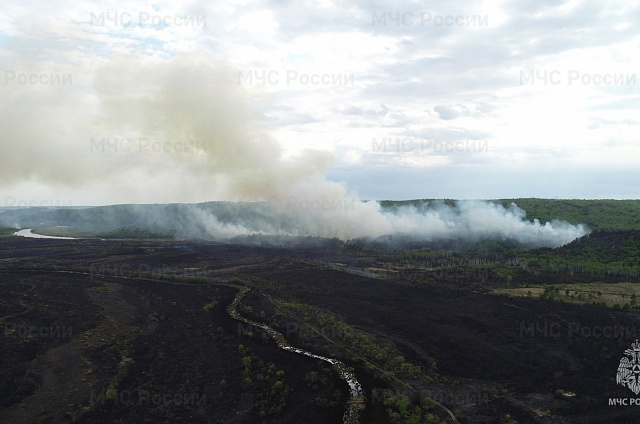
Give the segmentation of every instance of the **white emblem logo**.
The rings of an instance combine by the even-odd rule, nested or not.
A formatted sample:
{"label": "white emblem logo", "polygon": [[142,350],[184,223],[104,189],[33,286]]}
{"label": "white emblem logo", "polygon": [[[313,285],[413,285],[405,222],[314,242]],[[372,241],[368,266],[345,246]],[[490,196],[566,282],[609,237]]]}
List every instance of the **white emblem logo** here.
{"label": "white emblem logo", "polygon": [[640,391],[640,344],[637,339],[636,342],[631,344],[633,349],[626,349],[624,353],[629,357],[623,357],[620,361],[617,374],[617,384],[627,387],[637,395]]}

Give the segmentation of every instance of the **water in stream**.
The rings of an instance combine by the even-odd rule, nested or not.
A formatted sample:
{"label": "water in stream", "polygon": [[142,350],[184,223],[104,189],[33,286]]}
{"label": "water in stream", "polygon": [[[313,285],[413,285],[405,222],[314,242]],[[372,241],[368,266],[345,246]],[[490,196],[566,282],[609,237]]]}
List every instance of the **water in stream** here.
{"label": "water in stream", "polygon": [[[238,289],[238,292],[234,299],[227,307],[227,311],[230,316],[235,319],[260,328],[269,334],[277,344],[280,349],[328,362],[338,374],[348,385],[350,389],[350,398],[347,403],[343,418],[343,424],[359,424],[360,420],[360,412],[365,408],[366,400],[365,393],[357,379],[353,368],[336,359],[326,357],[292,346],[281,333],[267,325],[245,318],[238,313],[236,308],[249,288],[230,284],[224,284]],[[51,271],[57,273],[67,273],[89,275],[88,273],[73,271]],[[131,277],[116,277],[119,278],[128,279]]]}
{"label": "water in stream", "polygon": [[30,238],[52,239],[62,239],[69,240],[74,239],[76,238],[70,237],[48,236],[35,233],[32,232],[32,229],[24,229],[14,233],[14,235],[19,236]]}
{"label": "water in stream", "polygon": [[265,324],[250,320],[243,317],[238,313],[236,307],[249,288],[236,286],[239,291],[233,301],[228,307],[227,311],[232,318],[260,328],[266,331],[276,342],[279,348],[287,351],[304,355],[315,359],[319,359],[330,363],[338,374],[350,387],[350,399],[347,403],[346,411],[343,416],[343,420],[344,424],[355,424],[359,423],[360,413],[365,407],[365,396],[364,391],[356,378],[355,374],[353,369],[337,359],[330,358],[315,354],[290,345],[281,333]]}

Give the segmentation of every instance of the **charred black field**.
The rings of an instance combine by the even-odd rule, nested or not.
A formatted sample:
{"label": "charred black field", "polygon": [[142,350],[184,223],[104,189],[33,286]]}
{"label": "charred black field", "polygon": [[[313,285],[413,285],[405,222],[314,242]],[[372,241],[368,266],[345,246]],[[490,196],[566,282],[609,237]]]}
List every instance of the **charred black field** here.
{"label": "charred black field", "polygon": [[[633,367],[619,368],[640,353],[639,310],[640,233],[636,201],[548,201],[521,199],[533,218],[547,220],[557,216],[572,224],[587,223],[590,233],[559,247],[526,248],[514,240],[450,239],[427,242],[408,237],[361,238],[344,242],[334,238],[245,236],[226,241],[181,240],[146,227],[112,228],[103,238],[37,239],[12,236],[14,229],[4,229],[0,240],[0,422],[15,423],[344,423],[578,423],[633,422],[636,415]],[[23,210],[21,219],[48,222],[38,232],[78,236],[78,228],[52,226],[67,212],[56,210]],[[353,373],[361,390],[356,395],[330,361],[338,361]],[[284,350],[282,340],[300,351]],[[88,219],[86,210],[73,219]]]}
{"label": "charred black field", "polygon": [[[637,282],[637,274],[619,272],[598,273],[526,268],[517,260],[496,255],[458,254],[442,250],[394,251],[355,246],[339,249],[299,246],[284,248],[182,241],[144,240],[44,240],[7,237],[0,239],[0,311],[2,327],[0,342],[0,421],[13,423],[180,422],[207,423],[244,422],[341,422],[349,394],[346,385],[327,363],[281,350],[262,329],[233,319],[226,310],[241,286],[250,289],[236,307],[238,314],[278,330],[294,345],[344,362],[354,369],[367,398],[360,422],[567,423],[631,422],[635,416],[634,406],[610,405],[610,399],[636,398],[630,390],[615,383],[619,361],[638,335],[634,295],[627,296],[630,306],[591,304],[565,294],[569,284],[588,284],[596,279],[605,286]],[[568,252],[618,240],[624,244],[635,233],[597,236],[562,249]],[[547,290],[520,296],[506,293],[510,289]]]}

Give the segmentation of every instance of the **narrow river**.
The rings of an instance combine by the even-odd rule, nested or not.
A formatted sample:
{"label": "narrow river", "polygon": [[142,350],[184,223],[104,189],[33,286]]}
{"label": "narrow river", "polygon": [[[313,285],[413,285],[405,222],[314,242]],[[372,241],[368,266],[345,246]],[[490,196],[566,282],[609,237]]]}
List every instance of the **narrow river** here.
{"label": "narrow river", "polygon": [[32,232],[32,229],[24,229],[14,233],[14,235],[19,236],[30,238],[52,239],[60,239],[69,240],[74,239],[76,238],[70,237],[66,237],[50,236],[38,234]]}
{"label": "narrow river", "polygon": [[265,324],[260,323],[243,317],[238,313],[236,308],[249,288],[241,286],[234,286],[239,290],[232,303],[227,307],[227,311],[232,318],[260,328],[266,331],[274,340],[281,349],[328,362],[338,374],[350,387],[350,398],[347,404],[343,419],[344,424],[359,424],[360,412],[364,409],[366,400],[364,392],[360,384],[357,380],[353,369],[342,362],[335,359],[318,355],[290,345],[282,334]]}
{"label": "narrow river", "polygon": [[[339,360],[318,355],[293,346],[289,343],[281,333],[267,325],[246,318],[240,315],[237,311],[237,306],[244,296],[250,289],[244,286],[240,286],[224,283],[222,285],[229,286],[237,289],[238,292],[231,303],[227,306],[227,312],[232,318],[260,328],[264,330],[274,339],[280,349],[291,352],[303,355],[330,363],[341,379],[347,383],[350,389],[350,398],[347,403],[343,418],[343,424],[359,424],[361,411],[365,408],[366,400],[365,393],[357,379],[353,369]],[[86,275],[90,275],[89,273],[73,271],[46,271],[54,273],[66,273]],[[166,284],[187,285],[184,283],[180,283],[161,281],[157,281]],[[136,278],[119,276],[113,278],[130,279]],[[50,237],[43,236],[45,239]]]}

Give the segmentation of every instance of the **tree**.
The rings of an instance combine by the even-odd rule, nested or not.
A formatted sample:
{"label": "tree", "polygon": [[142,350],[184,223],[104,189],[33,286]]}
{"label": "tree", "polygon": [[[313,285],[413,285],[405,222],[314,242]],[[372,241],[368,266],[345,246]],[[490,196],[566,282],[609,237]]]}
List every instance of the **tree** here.
{"label": "tree", "polygon": [[249,369],[251,366],[252,361],[250,356],[244,356],[242,359],[242,363],[245,368],[245,373],[248,373]]}

